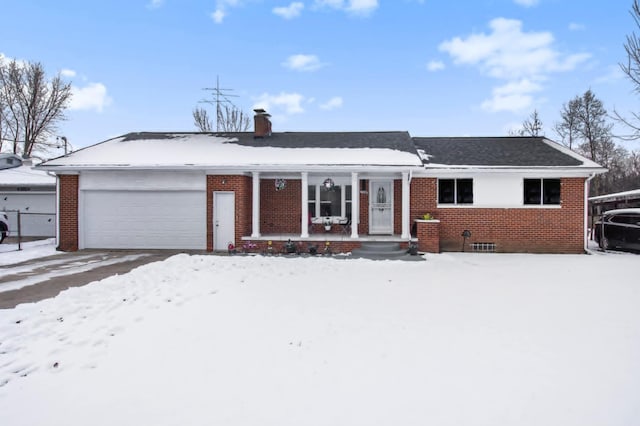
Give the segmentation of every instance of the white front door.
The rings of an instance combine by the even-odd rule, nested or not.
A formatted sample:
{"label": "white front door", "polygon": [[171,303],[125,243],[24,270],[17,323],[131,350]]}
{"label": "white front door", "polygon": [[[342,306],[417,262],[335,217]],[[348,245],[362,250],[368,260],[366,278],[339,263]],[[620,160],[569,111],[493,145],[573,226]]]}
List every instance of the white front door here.
{"label": "white front door", "polygon": [[388,180],[380,181],[371,180],[369,196],[370,204],[370,215],[369,234],[393,234],[393,181]]}
{"label": "white front door", "polygon": [[235,246],[235,192],[214,192],[213,203],[214,247],[214,251],[218,251],[227,250],[230,243]]}

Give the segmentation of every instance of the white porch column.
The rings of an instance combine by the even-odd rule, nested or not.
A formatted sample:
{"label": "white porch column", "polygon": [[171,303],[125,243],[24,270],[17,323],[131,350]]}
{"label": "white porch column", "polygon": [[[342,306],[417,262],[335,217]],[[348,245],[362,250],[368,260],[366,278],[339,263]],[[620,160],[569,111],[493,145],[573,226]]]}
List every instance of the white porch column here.
{"label": "white porch column", "polygon": [[358,238],[359,211],[359,202],[360,196],[359,185],[358,172],[352,172],[351,177],[352,195],[351,193],[352,201],[352,209],[351,238]]}
{"label": "white porch column", "polygon": [[258,238],[261,236],[260,231],[260,172],[253,172],[252,175],[253,180],[252,191],[252,231],[251,238]]}
{"label": "white porch column", "polygon": [[309,219],[308,202],[308,172],[301,172],[301,238],[305,238],[309,237],[308,226]]}
{"label": "white porch column", "polygon": [[403,172],[402,175],[402,231],[401,238],[406,239],[410,239],[410,180],[408,172]]}

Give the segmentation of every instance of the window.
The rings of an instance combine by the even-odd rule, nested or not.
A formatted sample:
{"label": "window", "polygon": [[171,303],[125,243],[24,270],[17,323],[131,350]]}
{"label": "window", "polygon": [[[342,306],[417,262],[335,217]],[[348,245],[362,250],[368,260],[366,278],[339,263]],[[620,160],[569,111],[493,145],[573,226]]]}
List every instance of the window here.
{"label": "window", "polygon": [[351,217],[352,193],[351,185],[335,185],[332,189],[328,190],[322,185],[308,185],[308,205],[309,213],[312,218],[317,217]]}
{"label": "window", "polygon": [[524,179],[524,205],[560,205],[560,187],[561,189],[560,179]]}
{"label": "window", "polygon": [[438,184],[438,204],[473,204],[473,179],[439,179]]}

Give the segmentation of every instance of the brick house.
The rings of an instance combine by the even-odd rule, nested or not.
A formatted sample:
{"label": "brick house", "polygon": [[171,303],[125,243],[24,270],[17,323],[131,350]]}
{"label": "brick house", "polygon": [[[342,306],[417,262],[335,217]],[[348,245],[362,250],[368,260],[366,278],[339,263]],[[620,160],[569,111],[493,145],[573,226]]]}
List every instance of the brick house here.
{"label": "brick house", "polygon": [[303,247],[330,244],[333,251],[351,251],[365,241],[417,242],[421,251],[474,251],[580,253],[584,251],[586,180],[606,169],[542,137],[473,138],[413,138],[406,132],[294,132],[272,133],[268,114],[257,110],[254,132],[226,134],[202,133],[130,133],[43,163],[38,168],[56,173],[59,187],[59,250],[70,251],[87,248],[130,248],[227,250],[230,244],[238,248],[251,244],[263,249],[270,244],[278,251],[288,239]]}

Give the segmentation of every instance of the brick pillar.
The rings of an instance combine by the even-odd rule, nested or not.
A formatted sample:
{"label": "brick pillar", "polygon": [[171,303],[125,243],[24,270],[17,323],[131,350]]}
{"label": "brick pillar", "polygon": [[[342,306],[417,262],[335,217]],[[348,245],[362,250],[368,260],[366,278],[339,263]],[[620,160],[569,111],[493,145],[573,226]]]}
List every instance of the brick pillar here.
{"label": "brick pillar", "polygon": [[418,250],[421,252],[440,253],[440,220],[416,220],[417,226]]}
{"label": "brick pillar", "polygon": [[78,201],[79,179],[79,175],[60,175],[59,190],[59,239],[59,244],[57,249],[63,251],[78,251]]}

